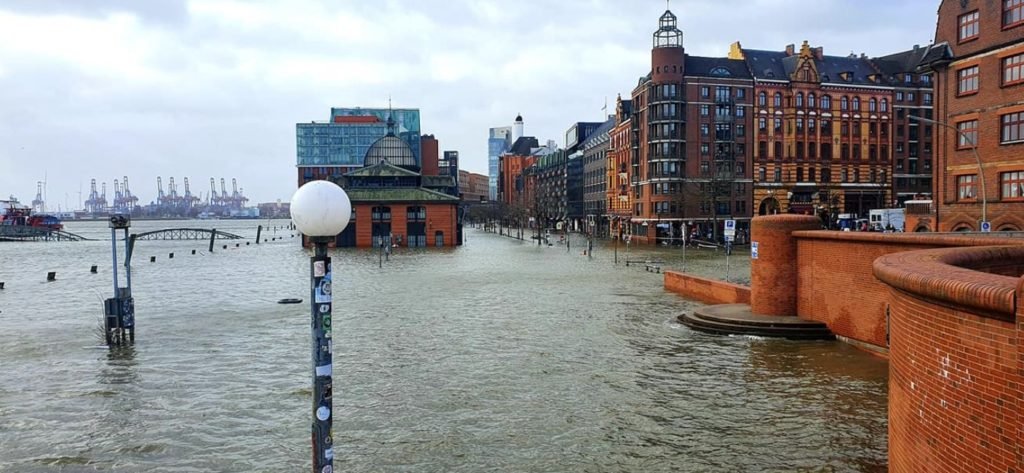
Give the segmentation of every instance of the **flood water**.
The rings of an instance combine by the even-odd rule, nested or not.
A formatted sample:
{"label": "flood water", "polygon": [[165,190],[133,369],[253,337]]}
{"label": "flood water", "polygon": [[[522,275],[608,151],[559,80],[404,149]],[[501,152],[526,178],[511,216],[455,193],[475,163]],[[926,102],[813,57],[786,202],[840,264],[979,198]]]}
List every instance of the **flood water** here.
{"label": "flood water", "polygon": [[[334,250],[334,431],[336,472],[411,472],[884,471],[886,463],[886,362],[838,342],[798,342],[702,334],[676,323],[676,316],[699,305],[662,290],[662,276],[622,262],[627,258],[665,259],[667,268],[683,265],[679,249],[619,249],[620,265],[613,264],[614,247],[599,244],[592,258],[583,255],[579,238],[568,248],[542,246],[470,229],[466,246],[455,249],[398,250],[378,269],[378,253],[367,250]],[[0,243],[0,320],[0,471],[7,472],[286,472],[310,469],[310,325],[307,305],[278,305],[278,298],[308,298],[309,255],[286,230],[263,234],[284,239],[246,247],[261,221],[169,222],[134,222],[132,231],[183,226],[214,227],[249,237],[207,253],[205,241],[140,241],[132,264],[137,330],[135,347],[112,351],[100,346],[102,300],[111,295],[110,242]],[[689,251],[687,269],[722,275],[724,259],[711,251]],[[110,239],[104,222],[70,223],[69,232]],[[749,279],[749,258],[734,254],[729,264],[732,280]],[[57,281],[46,282],[47,271],[57,271]]]}

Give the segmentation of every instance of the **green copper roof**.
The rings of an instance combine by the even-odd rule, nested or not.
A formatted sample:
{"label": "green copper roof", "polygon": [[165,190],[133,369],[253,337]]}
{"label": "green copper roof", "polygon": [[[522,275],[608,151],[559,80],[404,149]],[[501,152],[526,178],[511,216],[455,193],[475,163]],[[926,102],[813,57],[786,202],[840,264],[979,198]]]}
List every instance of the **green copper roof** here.
{"label": "green copper roof", "polygon": [[386,161],[383,161],[377,164],[360,168],[343,175],[346,177],[396,177],[419,176],[419,174],[415,172],[393,165]]}
{"label": "green copper roof", "polygon": [[423,201],[440,202],[448,202],[457,203],[459,199],[453,196],[423,188],[361,188],[345,189],[351,201],[355,203],[362,202],[419,202]]}

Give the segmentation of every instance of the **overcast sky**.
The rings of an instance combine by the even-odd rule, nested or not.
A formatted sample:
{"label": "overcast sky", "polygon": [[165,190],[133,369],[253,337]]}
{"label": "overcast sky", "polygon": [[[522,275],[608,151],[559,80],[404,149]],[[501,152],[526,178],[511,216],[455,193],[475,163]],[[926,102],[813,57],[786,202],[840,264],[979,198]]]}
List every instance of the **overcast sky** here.
{"label": "overcast sky", "polygon": [[[437,136],[442,150],[459,150],[463,169],[486,174],[487,127],[509,125],[517,113],[524,115],[526,134],[561,142],[568,126],[575,121],[600,121],[605,98],[612,104],[618,92],[626,96],[649,68],[651,36],[666,5],[664,0],[331,0],[327,1],[121,0],[3,0],[0,4],[0,200],[12,193],[26,203],[35,196],[36,181],[47,179],[49,209],[75,207],[88,196],[90,177],[109,184],[127,174],[133,191],[144,203],[156,199],[156,176],[177,178],[189,177],[194,193],[209,191],[209,177],[237,178],[252,202],[287,201],[295,188],[295,123],[328,118],[331,106],[386,107],[389,94],[396,107],[420,108],[423,132]],[[829,54],[865,53],[875,57],[931,42],[939,0],[672,0],[688,54],[723,57],[734,40],[749,48],[778,50],[806,39]]]}

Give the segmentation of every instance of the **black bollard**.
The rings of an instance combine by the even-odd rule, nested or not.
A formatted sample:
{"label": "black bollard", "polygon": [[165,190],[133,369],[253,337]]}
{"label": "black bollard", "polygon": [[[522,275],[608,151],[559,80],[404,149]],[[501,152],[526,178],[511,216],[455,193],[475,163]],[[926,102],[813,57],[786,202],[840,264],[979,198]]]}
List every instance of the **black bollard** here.
{"label": "black bollard", "polygon": [[98,272],[97,269],[97,265],[92,265],[90,268],[90,273],[96,274]]}
{"label": "black bollard", "polygon": [[47,281],[55,281],[56,279],[56,272],[48,272],[47,275]]}
{"label": "black bollard", "polygon": [[236,248],[240,247],[240,244],[236,243]]}
{"label": "black bollard", "polygon": [[156,262],[156,257],[151,255],[150,260],[151,263]]}
{"label": "black bollard", "polygon": [[4,289],[4,284],[5,284],[4,282],[0,282],[0,289]]}
{"label": "black bollard", "polygon": [[196,250],[194,248],[192,251],[191,249],[191,254],[194,255],[196,254]]}
{"label": "black bollard", "polygon": [[173,259],[174,258],[174,254],[175,253],[171,252],[168,257],[169,259]]}
{"label": "black bollard", "polygon": [[249,246],[250,244],[250,242],[246,242],[246,245]]}
{"label": "black bollard", "polygon": [[223,245],[223,249],[227,249],[228,247],[228,245]]}

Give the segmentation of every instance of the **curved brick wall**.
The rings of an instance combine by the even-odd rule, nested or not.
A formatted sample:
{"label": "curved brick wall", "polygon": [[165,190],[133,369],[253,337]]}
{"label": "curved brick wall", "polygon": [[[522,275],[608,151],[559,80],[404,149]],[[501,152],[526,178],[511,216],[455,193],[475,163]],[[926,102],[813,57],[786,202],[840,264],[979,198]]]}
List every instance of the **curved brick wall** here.
{"label": "curved brick wall", "polygon": [[797,242],[791,235],[793,231],[821,229],[821,220],[813,216],[788,214],[756,216],[751,223],[751,242],[758,242],[759,254],[758,259],[751,261],[751,309],[754,314],[769,315],[797,315]]}
{"label": "curved brick wall", "polygon": [[874,276],[889,286],[890,368],[889,395],[889,467],[892,472],[991,472],[1024,471],[1024,359],[1020,347],[1024,308],[1018,307],[1024,273],[1024,246],[932,249],[889,254],[874,261]]}

